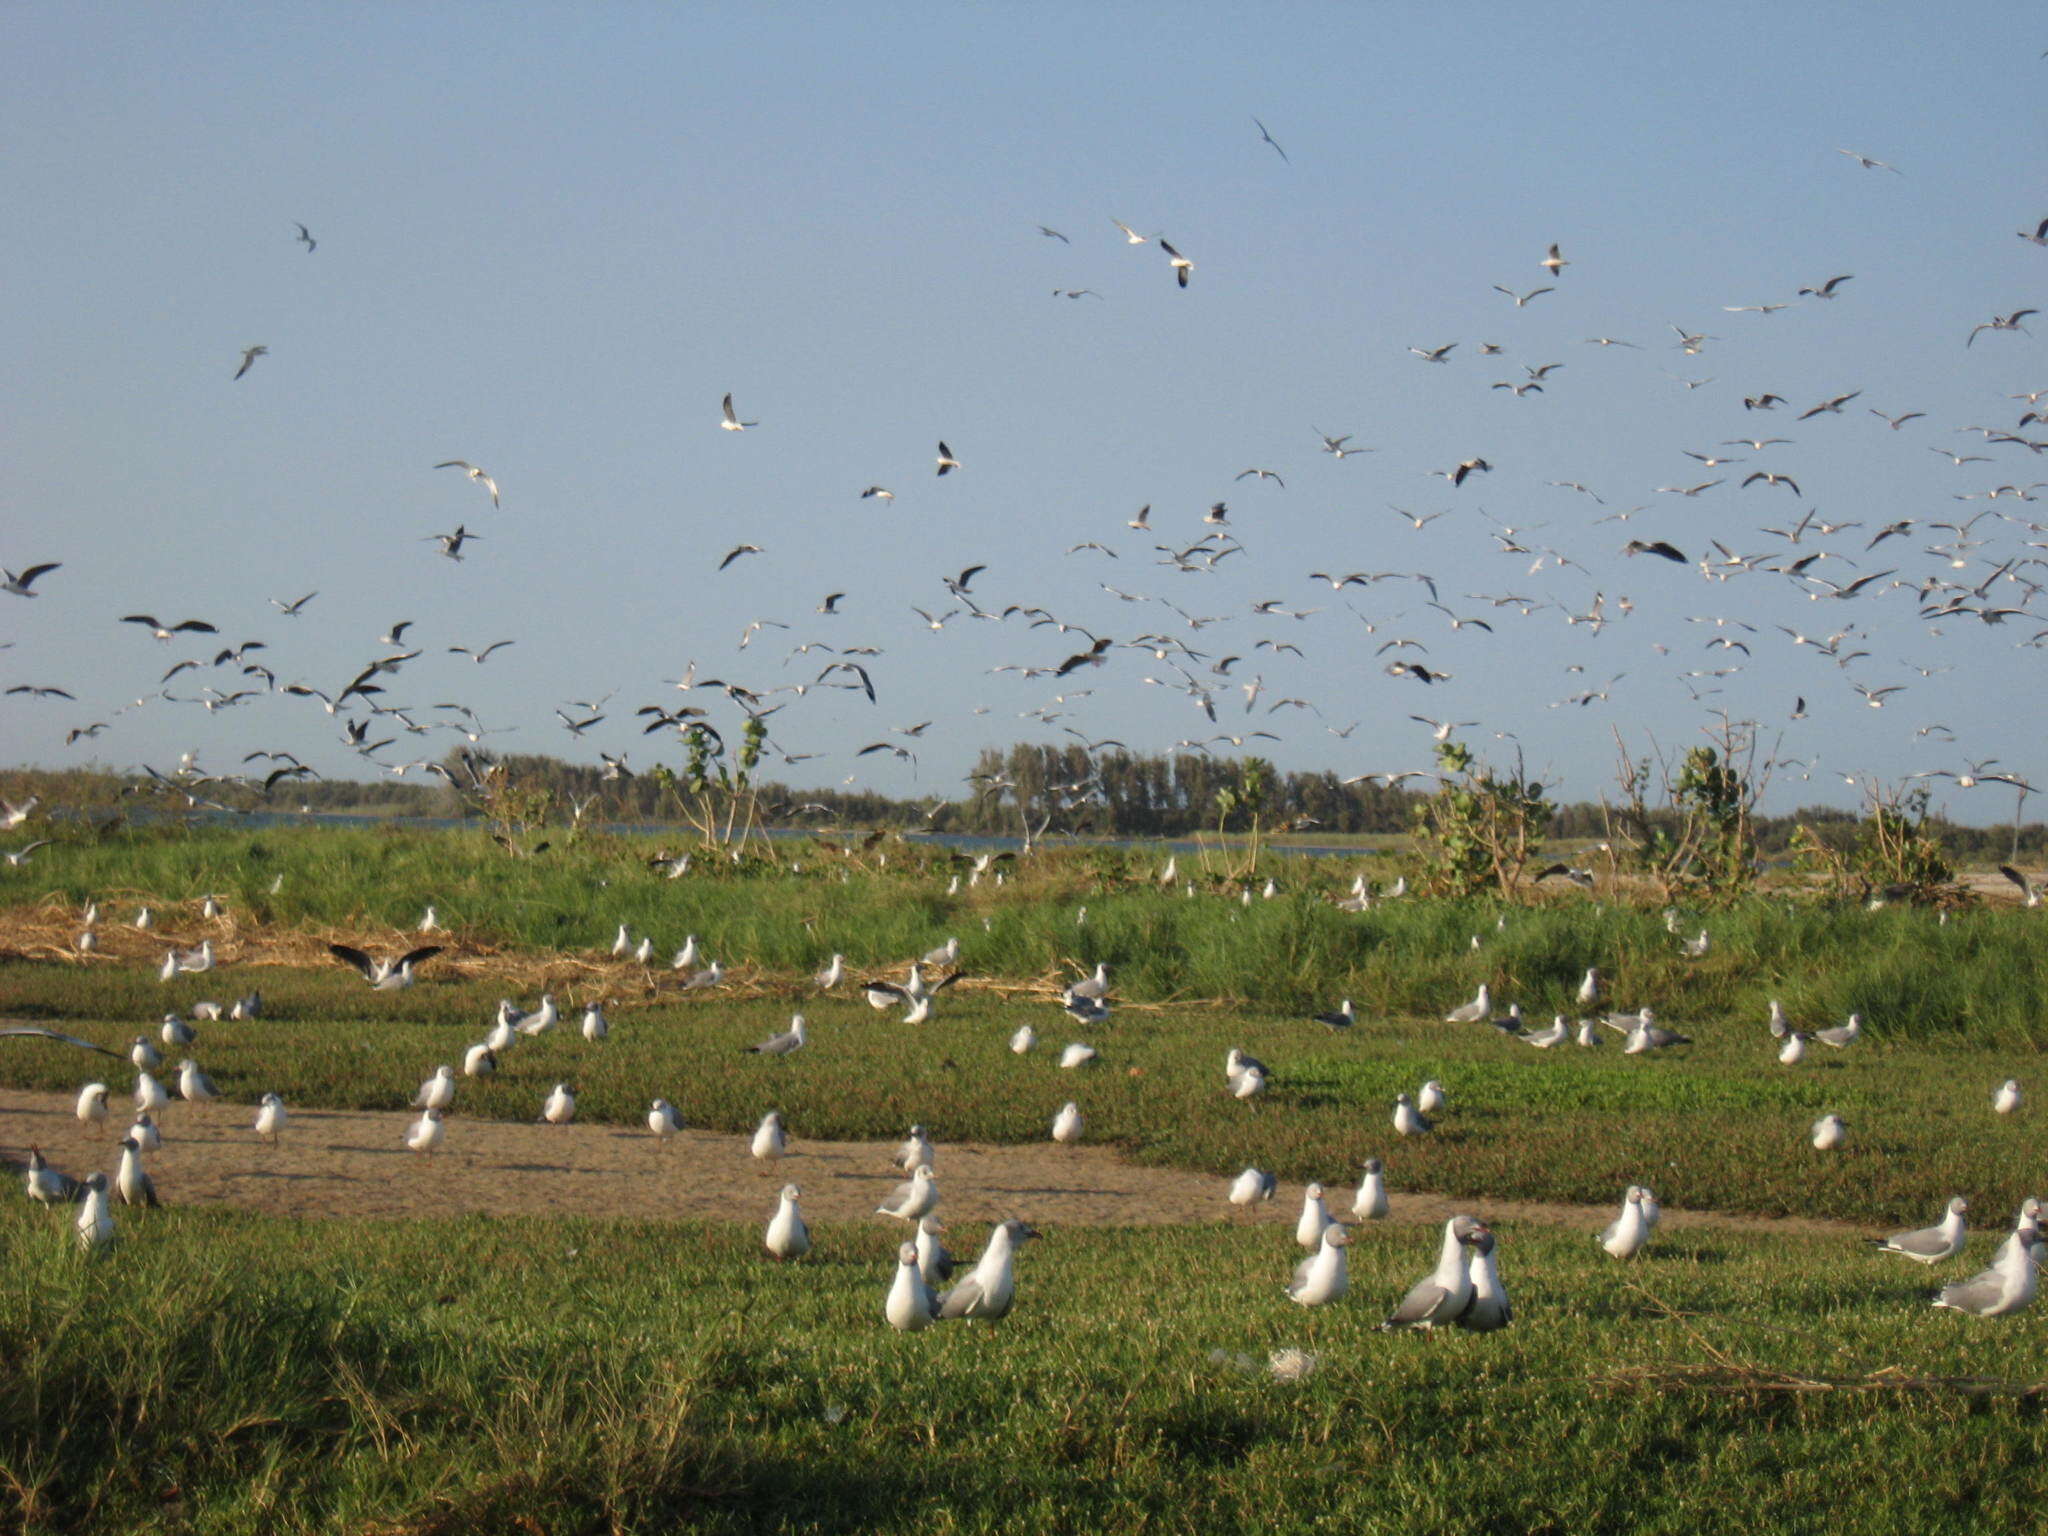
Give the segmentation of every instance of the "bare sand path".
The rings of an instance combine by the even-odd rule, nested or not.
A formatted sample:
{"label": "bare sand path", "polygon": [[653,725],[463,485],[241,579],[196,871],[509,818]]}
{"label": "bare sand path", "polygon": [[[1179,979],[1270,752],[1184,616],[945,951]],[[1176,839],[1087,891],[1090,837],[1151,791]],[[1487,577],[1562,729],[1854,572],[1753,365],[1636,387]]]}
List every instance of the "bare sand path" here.
{"label": "bare sand path", "polygon": [[[644,1131],[590,1123],[560,1127],[453,1117],[443,1150],[429,1157],[410,1153],[402,1143],[411,1114],[294,1109],[280,1145],[268,1148],[254,1136],[252,1106],[175,1104],[159,1118],[165,1145],[146,1162],[167,1205],[218,1205],[299,1218],[568,1214],[641,1218],[766,1219],[782,1182],[799,1183],[806,1213],[817,1221],[866,1220],[902,1176],[889,1165],[893,1144],[792,1140],[792,1155],[771,1167],[750,1158],[747,1137],[688,1130],[664,1147]],[[943,1144],[937,1161],[945,1220],[975,1224],[1023,1214],[1036,1224],[1116,1226],[1195,1224],[1231,1219],[1223,1179],[1203,1174],[1138,1166],[1108,1148]],[[0,1089],[0,1159],[18,1169],[31,1145],[40,1146],[54,1166],[79,1177],[95,1169],[113,1173],[127,1115],[97,1132],[79,1124],[68,1096]],[[1613,1208],[1395,1193],[1390,1219],[1402,1223],[1438,1222],[1457,1209],[1477,1211],[1491,1220],[1598,1229],[1613,1217]],[[1838,1223],[1670,1210],[1669,1228],[1843,1234],[1858,1230]],[[1251,1220],[1292,1224],[1300,1210],[1301,1186],[1285,1186]],[[1332,1170],[1347,1182],[1332,1191],[1332,1206],[1348,1205],[1356,1170]]]}

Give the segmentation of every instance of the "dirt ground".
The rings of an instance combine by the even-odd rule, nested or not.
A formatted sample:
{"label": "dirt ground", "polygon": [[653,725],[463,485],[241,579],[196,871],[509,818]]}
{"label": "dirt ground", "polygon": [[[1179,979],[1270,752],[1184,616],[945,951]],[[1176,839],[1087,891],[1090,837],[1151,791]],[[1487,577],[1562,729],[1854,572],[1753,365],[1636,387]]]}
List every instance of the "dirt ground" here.
{"label": "dirt ground", "polygon": [[[903,1176],[889,1165],[893,1144],[792,1140],[791,1155],[772,1166],[752,1159],[747,1137],[688,1130],[664,1146],[647,1132],[597,1124],[546,1125],[450,1118],[443,1150],[425,1157],[403,1146],[407,1114],[294,1110],[278,1146],[266,1146],[254,1135],[252,1106],[217,1104],[174,1105],[158,1117],[164,1145],[145,1162],[166,1205],[226,1205],[278,1216],[398,1218],[566,1213],[644,1218],[767,1219],[783,1181],[798,1183],[807,1216],[826,1221],[869,1219]],[[1021,1214],[1037,1225],[1143,1226],[1231,1220],[1224,1180],[1210,1175],[1137,1166],[1108,1149],[1047,1144],[1022,1146],[940,1145],[936,1165],[944,1220],[972,1225]],[[19,1170],[31,1145],[40,1146],[53,1166],[80,1178],[97,1168],[113,1175],[128,1116],[99,1129],[80,1125],[69,1096],[0,1089],[0,1162]],[[1501,1220],[1600,1230],[1615,1209],[1509,1201],[1477,1201],[1395,1192],[1390,1220],[1434,1224],[1460,1209]],[[1670,1228],[1837,1233],[1853,1230],[1831,1223],[1666,1210]],[[1292,1224],[1300,1212],[1301,1185],[1283,1185],[1272,1201],[1244,1220]],[[1331,1195],[1333,1209],[1347,1210],[1357,1173],[1347,1169]]]}

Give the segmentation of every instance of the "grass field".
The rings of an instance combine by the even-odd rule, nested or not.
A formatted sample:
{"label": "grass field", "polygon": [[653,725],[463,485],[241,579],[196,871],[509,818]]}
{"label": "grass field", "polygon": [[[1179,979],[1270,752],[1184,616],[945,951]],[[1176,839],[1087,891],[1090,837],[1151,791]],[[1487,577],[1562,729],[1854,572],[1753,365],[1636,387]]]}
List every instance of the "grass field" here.
{"label": "grass field", "polygon": [[[1024,1250],[1018,1308],[1007,1321],[898,1336],[879,1317],[893,1233],[828,1227],[813,1260],[782,1268],[759,1257],[753,1227],[473,1220],[451,1225],[297,1224],[179,1211],[136,1220],[118,1259],[84,1263],[50,1214],[9,1205],[0,1216],[0,1461],[5,1503],[25,1531],[1177,1531],[1533,1532],[2023,1530],[2031,1527],[2048,1430],[2037,1408],[2044,1356],[2035,1318],[1988,1324],[1931,1310],[1919,1268],[1824,1242],[1689,1235],[1621,1267],[1579,1234],[1503,1228],[1500,1257],[1518,1318],[1506,1333],[1423,1338],[1376,1333],[1384,1309],[1433,1261],[1434,1233],[1372,1232],[1354,1247],[1352,1297],[1309,1314],[1279,1294],[1294,1253],[1284,1233],[1213,1229],[1061,1231]],[[1306,1381],[1275,1380],[1266,1357],[1289,1348],[1318,1358]]]}
{"label": "grass field", "polygon": [[[459,1095],[457,1115],[530,1121],[555,1081],[576,1083],[579,1119],[636,1126],[658,1093],[695,1126],[738,1134],[778,1107],[798,1138],[895,1138],[915,1119],[945,1142],[1041,1142],[1061,1101],[1082,1103],[1089,1137],[1152,1165],[1352,1182],[1365,1156],[1383,1156],[1395,1187],[1488,1199],[1612,1203],[1627,1182],[1650,1182],[1670,1207],[1917,1226],[1966,1193],[1978,1231],[1967,1257],[1930,1273],[1828,1235],[1685,1230],[1623,1267],[1574,1230],[1504,1224],[1501,1260],[1518,1318],[1505,1334],[1421,1339],[1376,1333],[1383,1311],[1433,1262],[1435,1235],[1409,1227],[1360,1233],[1348,1302],[1306,1314],[1279,1293],[1295,1257],[1284,1228],[1052,1229],[1023,1255],[1020,1308],[1006,1323],[897,1337],[879,1316],[897,1232],[824,1226],[814,1259],[784,1269],[758,1256],[758,1222],[645,1224],[615,1219],[296,1222],[215,1209],[123,1215],[119,1249],[87,1262],[58,1214],[0,1204],[0,1530],[129,1532],[784,1531],[1908,1531],[2029,1529],[2045,1450],[2043,1313],[1986,1323],[1928,1309],[1931,1285],[1968,1273],[2022,1197],[2043,1192],[2037,1108],[1994,1116],[1990,1090],[2011,1075],[2036,1095],[2048,929],[2011,906],[1937,914],[1771,897],[1682,917],[1713,949],[1688,961],[1656,911],[1565,891],[1533,909],[1410,901],[1347,915],[1320,898],[1349,881],[1349,861],[1281,860],[1275,900],[1159,892],[1148,855],[1102,849],[1035,862],[1007,883],[945,892],[952,867],[927,850],[885,843],[855,859],[813,849],[661,879],[637,845],[597,838],[542,861],[511,861],[473,835],[294,830],[130,837],[47,849],[9,880],[0,920],[0,1015],[35,1018],[121,1049],[167,1011],[263,990],[263,1019],[202,1024],[194,1054],[233,1101],[275,1090],[297,1107],[400,1109],[427,1073],[483,1036],[498,998],[555,990],[567,1017]],[[1646,1059],[1566,1047],[1547,1052],[1439,1016],[1484,981],[1539,1021],[1564,1008],[1586,965],[1599,965],[1617,1005],[1648,1004],[1697,1043]],[[809,972],[842,950],[857,974],[901,962],[953,933],[970,977],[922,1028],[810,987]],[[411,990],[376,994],[322,953],[330,936],[396,950],[430,900],[454,933]],[[38,1042],[0,1051],[0,1085],[72,1092],[92,1074],[126,1094],[127,1067]],[[693,931],[733,974],[712,994],[606,953],[620,922],[669,952]],[[1867,1039],[1784,1069],[1763,1023],[1772,996],[1808,1028],[1863,1012]],[[1080,1027],[1049,1005],[1050,983],[1107,960],[1122,1005],[1107,1023]],[[1402,1142],[1387,1119],[1392,1095],[1432,1076],[1451,1094],[1434,1134]],[[1236,1044],[1274,1069],[1261,1102],[1228,1098],[1221,1063]],[[220,971],[157,981],[163,947],[214,937]],[[813,1043],[787,1060],[741,1054],[803,1009]],[[86,899],[102,903],[103,955],[68,953]],[[614,1034],[598,1046],[575,1035],[576,1004],[603,998]],[[1824,1111],[1850,1122],[1848,1148],[1816,1154],[1806,1132]],[[1361,1022],[1335,1037],[1305,1019],[1348,995]],[[1306,1381],[1275,1380],[1268,1352],[1314,1354]],[[1062,1072],[1056,1048],[1078,1038],[1100,1048],[1097,1066]],[[161,923],[147,936],[117,926],[146,900]],[[1007,1039],[1028,1021],[1041,1045],[1020,1058]],[[225,920],[198,917],[206,891],[228,899]]]}

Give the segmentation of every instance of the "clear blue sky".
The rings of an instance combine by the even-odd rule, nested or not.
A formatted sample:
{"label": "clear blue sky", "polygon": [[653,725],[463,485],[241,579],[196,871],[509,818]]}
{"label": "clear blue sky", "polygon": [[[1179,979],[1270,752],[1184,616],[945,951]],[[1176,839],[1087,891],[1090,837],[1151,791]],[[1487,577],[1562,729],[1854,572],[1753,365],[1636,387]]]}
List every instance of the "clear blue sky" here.
{"label": "clear blue sky", "polygon": [[[2040,580],[2048,457],[1958,429],[2010,429],[2048,382],[2039,333],[1970,329],[2048,298],[2048,251],[2014,237],[2048,215],[2040,170],[2048,30],[2008,7],[12,7],[0,51],[0,254],[9,288],[1,562],[62,561],[31,601],[0,594],[0,677],[70,691],[0,700],[10,759],[157,765],[290,748],[330,776],[372,777],[316,703],[279,695],[210,713],[190,700],[248,683],[229,668],[160,675],[243,639],[277,674],[334,692],[401,618],[424,655],[386,682],[420,720],[461,701],[501,734],[491,745],[640,766],[675,753],[631,711],[698,671],[762,689],[810,681],[831,657],[801,643],[876,646],[878,704],[831,689],[776,697],[796,782],[948,796],[982,747],[1063,728],[1165,751],[1180,739],[1268,728],[1267,757],[1347,773],[1428,766],[1416,713],[1480,723],[1462,733],[1486,752],[1510,731],[1561,794],[1590,797],[1610,783],[1615,734],[1674,749],[1696,739],[1710,709],[1762,722],[1782,755],[1772,803],[1855,802],[1845,775],[1897,778],[1988,757],[2048,788]],[[962,614],[936,634],[910,611],[961,607],[940,584],[976,563],[979,605],[1033,605],[1117,641],[1169,634],[1204,654],[1181,665],[1215,689],[1212,726],[1151,653],[1121,647],[1065,681],[993,668],[1049,667],[1086,639]],[[1199,575],[1154,564],[1219,498],[1244,551]],[[1701,573],[1717,542],[1776,567],[1822,552],[1808,575],[1895,573],[1853,601],[1772,569]],[[2030,616],[1919,616],[1928,577]],[[206,618],[219,639],[159,645],[122,614]],[[929,718],[912,765],[856,749]],[[2010,815],[2010,792],[1940,796],[1961,819]],[[580,741],[552,711],[599,698],[609,718]],[[1310,571],[1428,573],[1334,592]],[[1843,632],[1843,667],[1774,627]],[[1395,653],[1452,675],[1434,688],[1383,673]],[[443,755],[453,736],[401,737],[384,762]],[[1668,540],[1693,563],[1623,557],[1627,539]],[[438,460],[463,458],[497,479],[504,507]],[[442,560],[427,536],[464,524],[482,540]],[[1430,473],[1482,456],[1494,467],[1457,488]],[[479,667],[447,647],[517,641]],[[756,428],[719,430],[727,390]],[[1792,418],[1829,397],[1862,392],[1838,414]],[[1339,460],[1313,428],[1376,451]],[[1176,287],[1161,234],[1196,264]],[[1554,280],[1538,265],[1553,240],[1572,263]]]}

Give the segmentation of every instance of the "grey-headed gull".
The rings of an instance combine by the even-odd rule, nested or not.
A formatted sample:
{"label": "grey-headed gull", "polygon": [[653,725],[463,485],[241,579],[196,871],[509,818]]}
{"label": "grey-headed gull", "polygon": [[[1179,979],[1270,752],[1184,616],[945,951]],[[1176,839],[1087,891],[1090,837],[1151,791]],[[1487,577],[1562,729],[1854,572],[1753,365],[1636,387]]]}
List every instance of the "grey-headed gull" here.
{"label": "grey-headed gull", "polygon": [[1869,1239],[1870,1243],[1881,1251],[1902,1255],[1924,1264],[1942,1262],[1961,1252],[1966,1240],[1966,1221],[1967,1201],[1960,1196],[1949,1200],[1943,1219],[1932,1227],[1894,1232],[1886,1237]]}
{"label": "grey-headed gull", "polygon": [[1466,1250],[1469,1245],[1488,1231],[1484,1224],[1465,1214],[1452,1217],[1445,1225],[1438,1263],[1433,1273],[1413,1286],[1381,1328],[1388,1330],[1407,1328],[1432,1329],[1454,1323],[1471,1303],[1472,1286]]}
{"label": "grey-headed gull", "polygon": [[798,1205],[799,1187],[791,1182],[783,1186],[780,1192],[777,1209],[764,1232],[764,1245],[769,1253],[779,1261],[787,1261],[801,1258],[811,1250],[811,1237]]}
{"label": "grey-headed gull", "polygon": [[1348,1290],[1348,1265],[1345,1250],[1350,1241],[1349,1232],[1340,1224],[1332,1223],[1322,1231],[1316,1253],[1298,1265],[1291,1281],[1285,1288],[1288,1298],[1303,1306],[1317,1306],[1341,1299]]}
{"label": "grey-headed gull", "polygon": [[1011,1310],[1015,1293],[1015,1254],[1019,1245],[1039,1235],[1021,1219],[1010,1218],[995,1228],[974,1270],[940,1298],[939,1314],[942,1319],[976,1318],[998,1320]]}

